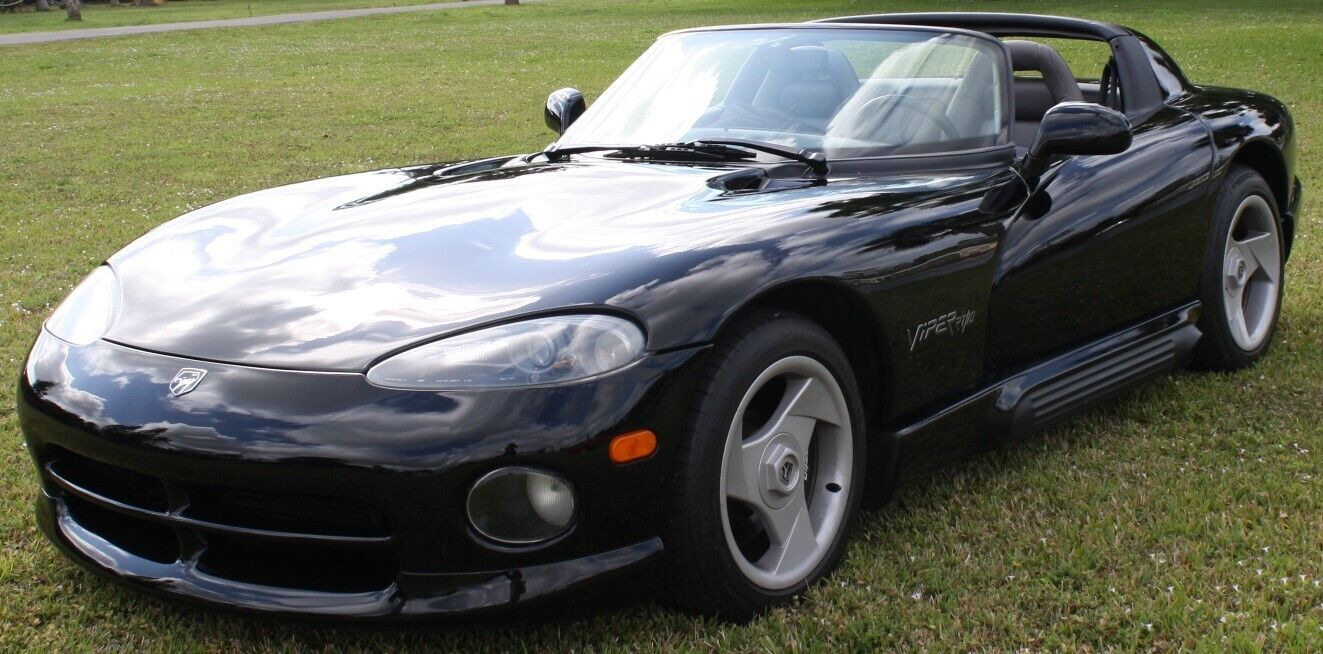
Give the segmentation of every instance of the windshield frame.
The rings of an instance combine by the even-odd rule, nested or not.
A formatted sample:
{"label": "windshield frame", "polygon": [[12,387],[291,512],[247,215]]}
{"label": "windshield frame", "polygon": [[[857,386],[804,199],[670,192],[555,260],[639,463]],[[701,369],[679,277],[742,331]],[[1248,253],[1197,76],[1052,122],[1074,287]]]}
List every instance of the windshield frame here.
{"label": "windshield frame", "polygon": [[[1010,86],[1013,74],[1009,49],[1000,38],[974,30],[933,26],[898,25],[875,23],[781,23],[747,24],[699,27],[676,30],[659,35],[639,57],[665,39],[692,33],[751,31],[788,31],[813,30],[917,32],[921,33],[965,36],[990,45],[987,52],[996,59],[993,64],[1000,79],[998,98],[1000,117],[994,144],[968,148],[928,152],[881,153],[868,155],[831,158],[832,167],[836,168],[837,164],[850,163],[852,167],[867,166],[869,162],[893,162],[897,160],[917,159],[921,160],[937,158],[949,161],[963,154],[974,155],[985,161],[989,153],[997,153],[996,159],[1014,159],[1015,146],[1010,137],[1014,116],[1014,95]],[[563,136],[549,145],[548,150],[560,147],[575,147],[596,144],[586,141],[563,143]],[[607,88],[623,77],[626,71],[622,72]],[[778,162],[783,161],[761,152],[758,157],[770,156]]]}

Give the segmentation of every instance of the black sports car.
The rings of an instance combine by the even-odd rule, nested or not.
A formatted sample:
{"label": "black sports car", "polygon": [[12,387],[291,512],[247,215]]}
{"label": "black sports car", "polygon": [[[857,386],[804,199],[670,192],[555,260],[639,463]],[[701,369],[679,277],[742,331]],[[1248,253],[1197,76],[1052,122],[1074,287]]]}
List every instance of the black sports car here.
{"label": "black sports car", "polygon": [[[371,618],[434,616],[518,605],[658,566],[665,596],[681,608],[741,620],[794,595],[835,567],[861,502],[885,499],[905,461],[928,450],[993,444],[1039,429],[1119,391],[1191,362],[1205,368],[1236,369],[1260,359],[1272,340],[1301,192],[1291,119],[1282,103],[1258,93],[1192,85],[1159,46],[1132,29],[1086,20],[1026,15],[933,13],[849,17],[811,23],[688,29],[663,36],[589,108],[572,88],[551,94],[545,116],[561,137],[541,152],[451,164],[414,166],[306,182],[227,200],[164,224],[108,259],[53,313],[35,343],[19,382],[20,421],[42,480],[37,519],[50,540],[78,563],[134,586],[202,603],[274,613]],[[1110,57],[1098,80],[1077,79],[1044,37],[1105,41]]]}

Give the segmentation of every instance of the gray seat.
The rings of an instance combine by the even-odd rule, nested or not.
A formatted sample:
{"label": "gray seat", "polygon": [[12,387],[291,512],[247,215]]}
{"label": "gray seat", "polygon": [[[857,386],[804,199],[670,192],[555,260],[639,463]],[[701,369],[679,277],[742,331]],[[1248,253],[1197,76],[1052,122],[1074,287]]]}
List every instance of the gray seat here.
{"label": "gray seat", "polygon": [[[1073,75],[1065,61],[1056,50],[1046,44],[1020,40],[1005,40],[1010,52],[1013,71],[1038,71],[1042,77],[1041,85],[1037,80],[1016,80],[1016,114],[1012,134],[1013,140],[1020,145],[1027,145],[1032,140],[1047,109],[1062,102],[1083,101],[1084,97]],[[1051,102],[1045,106],[1041,98],[1043,86]]]}
{"label": "gray seat", "polygon": [[841,52],[821,46],[798,46],[777,53],[778,57],[771,62],[769,73],[751,102],[754,106],[771,108],[820,126],[833,116],[842,103],[853,95],[859,86],[859,79],[853,67]]}
{"label": "gray seat", "polygon": [[1000,98],[992,92],[995,75],[992,57],[979,57],[965,74],[950,101],[947,116],[956,127],[961,138],[966,138],[989,134],[988,146],[995,142],[997,132],[996,111]]}

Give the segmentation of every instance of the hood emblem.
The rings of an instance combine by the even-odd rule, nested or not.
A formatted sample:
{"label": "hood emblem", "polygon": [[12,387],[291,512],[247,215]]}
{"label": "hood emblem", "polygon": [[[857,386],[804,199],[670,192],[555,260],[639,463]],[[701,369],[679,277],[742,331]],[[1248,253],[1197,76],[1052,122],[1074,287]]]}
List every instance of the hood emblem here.
{"label": "hood emblem", "polygon": [[179,370],[169,385],[169,390],[172,395],[178,397],[195,390],[207,373],[207,371],[194,368],[184,368]]}

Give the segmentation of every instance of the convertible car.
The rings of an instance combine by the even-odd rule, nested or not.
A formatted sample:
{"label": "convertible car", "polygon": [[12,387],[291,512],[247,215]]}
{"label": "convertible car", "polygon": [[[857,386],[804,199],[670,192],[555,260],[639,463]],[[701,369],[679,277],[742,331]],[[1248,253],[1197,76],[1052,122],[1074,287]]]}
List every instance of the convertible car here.
{"label": "convertible car", "polygon": [[[117,581],[179,599],[264,613],[373,619],[443,616],[528,606],[610,581],[654,579],[661,598],[684,610],[740,621],[791,598],[837,566],[859,507],[884,501],[911,457],[993,445],[1032,433],[1136,384],[1186,365],[1225,371],[1254,364],[1272,343],[1299,204],[1293,123],[1282,103],[1259,93],[1194,85],[1156,43],[1130,28],[1086,20],[1029,15],[930,12],[682,30],[662,36],[589,107],[575,89],[554,91],[542,111],[559,138],[543,151],[456,163],[413,166],[305,182],[226,200],[166,223],[119,251],[78,286],[44,324],[19,379],[19,418],[42,483],[36,507],[41,530],[70,558]],[[1105,67],[1075,74],[1050,42],[1102,41]]]}

